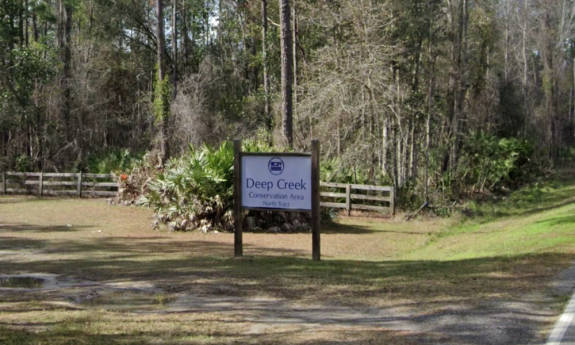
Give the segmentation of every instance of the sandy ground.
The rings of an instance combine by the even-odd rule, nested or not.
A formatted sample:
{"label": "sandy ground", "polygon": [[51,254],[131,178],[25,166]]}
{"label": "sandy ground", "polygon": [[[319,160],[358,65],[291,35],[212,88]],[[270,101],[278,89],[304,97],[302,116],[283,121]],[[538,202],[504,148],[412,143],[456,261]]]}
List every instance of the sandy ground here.
{"label": "sandy ground", "polygon": [[[151,247],[142,252],[154,251],[153,243],[167,242],[169,246],[157,247],[159,259],[162,250],[174,256],[185,249],[174,246],[174,240],[183,239],[180,235],[154,233],[148,228],[150,213],[146,210],[130,208],[109,208],[91,200],[70,201],[65,210],[54,210],[49,202],[17,198],[0,200],[0,262],[4,262],[9,271],[4,273],[0,265],[0,279],[20,275],[46,278],[46,283],[42,288],[28,289],[0,288],[0,322],[8,323],[18,317],[1,311],[16,308],[19,302],[38,301],[75,310],[96,308],[124,313],[158,315],[196,313],[215,313],[223,319],[239,320],[243,337],[272,336],[272,343],[295,343],[282,337],[282,333],[299,334],[313,343],[314,336],[321,334],[345,334],[348,330],[358,335],[354,338],[344,337],[340,340],[321,340],[326,344],[351,344],[361,340],[367,343],[428,344],[543,344],[547,333],[558,315],[557,296],[568,295],[575,285],[575,268],[559,275],[547,292],[531,292],[510,299],[495,295],[490,298],[456,298],[431,299],[424,304],[401,300],[370,306],[295,300],[273,296],[244,296],[235,292],[235,287],[224,279],[211,294],[200,290],[171,290],[165,281],[134,273],[123,281],[121,272],[89,277],[82,269],[71,264],[58,266],[58,260],[76,260],[78,253],[65,252],[71,248],[80,248],[96,261],[112,252],[121,261],[124,247],[114,247],[100,253],[100,247],[91,247],[92,243],[105,244],[107,238],[139,239],[139,245],[149,242]],[[245,241],[247,255],[266,255],[308,257],[311,240],[309,234],[274,235],[264,234],[246,234]],[[365,251],[356,256],[372,257],[375,253],[394,252],[393,244],[374,243],[364,236],[359,240],[356,227],[353,231],[326,236],[326,257],[345,256],[360,240]],[[215,235],[193,234],[192,240],[212,243],[208,250],[223,255],[232,249],[233,237],[228,234]],[[410,239],[410,233],[400,233],[402,246],[417,246],[420,239]],[[392,341],[370,336],[375,332],[389,332],[400,335]],[[15,212],[15,202],[27,203],[29,212]],[[26,266],[33,268],[55,267],[51,272],[25,271]],[[425,228],[414,231],[419,235],[436,229]],[[138,247],[130,247],[130,252],[139,252]],[[84,214],[87,205],[90,209],[88,218]],[[41,262],[53,262],[52,267]]]}

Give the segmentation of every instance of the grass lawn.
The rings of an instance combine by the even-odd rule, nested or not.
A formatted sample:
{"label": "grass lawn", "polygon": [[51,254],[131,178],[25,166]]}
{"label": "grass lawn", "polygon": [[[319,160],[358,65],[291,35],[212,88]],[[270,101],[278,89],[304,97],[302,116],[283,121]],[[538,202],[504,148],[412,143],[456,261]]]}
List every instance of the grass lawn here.
{"label": "grass lawn", "polygon": [[[151,212],[143,208],[109,206],[102,200],[64,199],[0,196],[0,275],[23,273],[48,273],[89,284],[58,289],[18,292],[0,288],[0,344],[240,344],[261,343],[294,344],[353,344],[357,343],[394,344],[440,343],[446,334],[435,332],[415,333],[359,323],[354,327],[343,327],[335,322],[303,329],[295,323],[257,329],[257,308],[227,312],[225,308],[207,308],[205,303],[191,311],[175,312],[172,304],[183,296],[200,296],[230,301],[230,305],[269,300],[279,307],[318,306],[334,308],[410,308],[420,315],[432,315],[454,305],[476,305],[480,303],[516,300],[535,293],[550,296],[551,314],[557,316],[566,296],[553,296],[547,284],[575,258],[575,181],[561,181],[549,185],[516,192],[503,202],[478,204],[471,207],[481,216],[469,219],[427,219],[405,222],[398,220],[343,218],[322,230],[322,262],[311,262],[311,234],[244,234],[244,260],[233,260],[233,234],[215,234],[159,232],[150,230]],[[112,286],[126,286],[139,296],[123,300]],[[554,318],[541,321],[539,332],[547,331]]]}

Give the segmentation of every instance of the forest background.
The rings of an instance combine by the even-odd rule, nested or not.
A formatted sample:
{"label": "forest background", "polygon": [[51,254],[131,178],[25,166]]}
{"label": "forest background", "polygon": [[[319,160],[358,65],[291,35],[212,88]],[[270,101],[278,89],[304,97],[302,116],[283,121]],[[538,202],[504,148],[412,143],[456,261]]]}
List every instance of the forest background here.
{"label": "forest background", "polygon": [[299,151],[308,151],[312,137],[322,144],[322,180],[392,185],[397,188],[402,205],[412,208],[424,201],[447,202],[471,194],[515,188],[574,157],[575,73],[575,0],[133,0],[0,0],[0,170],[108,172],[112,169],[127,169],[129,164],[149,151],[158,153],[161,161],[189,154],[189,146],[218,145],[225,140],[240,138]]}

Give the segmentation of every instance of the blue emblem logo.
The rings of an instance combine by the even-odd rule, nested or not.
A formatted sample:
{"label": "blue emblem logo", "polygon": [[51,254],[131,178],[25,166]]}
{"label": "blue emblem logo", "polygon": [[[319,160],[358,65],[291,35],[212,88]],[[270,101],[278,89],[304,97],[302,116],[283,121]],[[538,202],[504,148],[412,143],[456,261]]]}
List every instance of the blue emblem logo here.
{"label": "blue emblem logo", "polygon": [[276,175],[281,175],[284,170],[284,162],[278,157],[273,157],[268,163],[268,168],[271,174]]}

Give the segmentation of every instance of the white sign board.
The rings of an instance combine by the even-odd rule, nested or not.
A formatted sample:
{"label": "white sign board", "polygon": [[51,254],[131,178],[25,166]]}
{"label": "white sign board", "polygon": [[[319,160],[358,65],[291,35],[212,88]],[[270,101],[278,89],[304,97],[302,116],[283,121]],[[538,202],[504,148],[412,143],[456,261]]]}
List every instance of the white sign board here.
{"label": "white sign board", "polygon": [[259,208],[305,210],[312,210],[312,201],[311,156],[260,156],[242,155],[241,160],[242,171],[241,175],[242,201],[242,207],[251,208]]}

